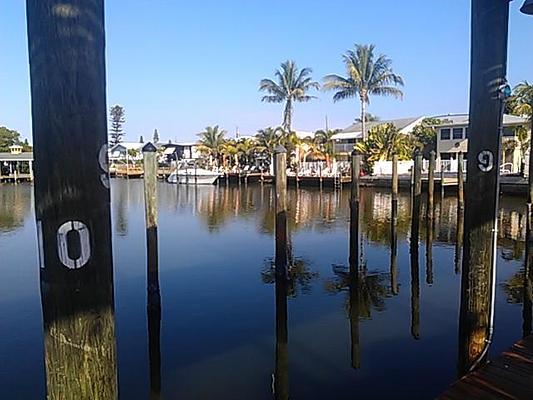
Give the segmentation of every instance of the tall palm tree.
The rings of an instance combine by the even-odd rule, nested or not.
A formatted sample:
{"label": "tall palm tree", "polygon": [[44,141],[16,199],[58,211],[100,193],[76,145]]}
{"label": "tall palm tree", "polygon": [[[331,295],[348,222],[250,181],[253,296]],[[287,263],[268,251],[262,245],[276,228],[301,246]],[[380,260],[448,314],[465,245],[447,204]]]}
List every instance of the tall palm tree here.
{"label": "tall palm tree", "polygon": [[362,45],[356,44],[354,50],[348,50],[343,56],[343,61],[345,65],[347,73],[347,78],[334,74],[324,77],[324,82],[323,89],[336,91],[333,97],[334,102],[350,98],[359,97],[361,108],[361,112],[360,116],[362,127],[363,139],[366,139],[366,105],[369,104],[370,95],[393,96],[397,98],[403,98],[403,92],[397,87],[405,85],[402,77],[394,73],[392,69],[392,60],[384,55],[379,55],[376,60],[374,54],[375,45]]}
{"label": "tall palm tree", "polygon": [[218,161],[223,143],[225,142],[225,137],[226,131],[221,129],[217,125],[213,127],[209,126],[205,128],[205,130],[197,135],[200,138],[198,142],[199,146],[199,150],[209,155],[211,165],[214,161],[218,167]]}
{"label": "tall palm tree", "polygon": [[512,108],[511,112],[514,114],[524,116],[531,118],[533,114],[533,84],[529,84],[526,80],[517,85],[514,89],[514,93],[509,103]]}
{"label": "tall palm tree", "polygon": [[299,70],[294,61],[286,60],[275,73],[277,82],[271,79],[261,79],[259,86],[259,90],[268,94],[262,97],[262,102],[275,103],[285,103],[283,115],[283,128],[290,133],[292,120],[293,108],[295,102],[307,102],[317,97],[307,94],[312,89],[320,89],[319,83],[312,80],[311,75],[312,71],[309,67]]}

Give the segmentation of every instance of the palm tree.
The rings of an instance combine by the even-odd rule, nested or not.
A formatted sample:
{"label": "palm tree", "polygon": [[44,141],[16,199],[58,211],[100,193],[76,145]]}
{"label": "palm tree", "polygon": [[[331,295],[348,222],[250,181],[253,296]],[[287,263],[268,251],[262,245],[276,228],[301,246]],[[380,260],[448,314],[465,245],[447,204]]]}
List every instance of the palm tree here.
{"label": "palm tree", "polygon": [[369,95],[393,96],[397,98],[403,98],[403,92],[396,87],[404,85],[402,77],[392,72],[392,60],[384,55],[380,55],[374,60],[374,45],[360,45],[356,44],[354,50],[349,50],[343,55],[343,59],[348,77],[343,77],[335,74],[329,75],[324,78],[323,89],[336,91],[333,97],[334,102],[358,96],[361,104],[361,112],[360,117],[362,125],[363,139],[366,139],[366,105],[369,104]]}
{"label": "palm tree", "polygon": [[259,86],[259,90],[269,94],[262,97],[262,102],[275,103],[280,103],[285,102],[285,106],[283,116],[283,127],[287,132],[291,132],[291,126],[294,102],[307,102],[317,97],[306,94],[312,89],[320,89],[319,83],[312,80],[311,76],[312,70],[309,68],[304,68],[300,71],[297,67],[294,61],[288,60],[281,64],[281,68],[276,71],[275,75],[277,82],[271,79],[261,79]]}
{"label": "palm tree", "polygon": [[510,107],[513,114],[527,117],[531,118],[533,114],[533,84],[530,84],[526,81],[524,81],[515,86],[513,95],[509,102]]}
{"label": "palm tree", "polygon": [[255,141],[251,139],[247,138],[246,139],[242,139],[237,142],[237,149],[239,154],[244,160],[247,165],[250,165],[254,156],[256,152],[257,146]]}
{"label": "palm tree", "polygon": [[338,129],[333,130],[329,129],[327,130],[319,130],[315,132],[314,140],[322,154],[326,157],[326,163],[329,168],[331,159],[335,156],[334,145],[332,137],[341,131]]}
{"label": "palm tree", "polygon": [[213,127],[210,126],[206,127],[204,131],[199,133],[198,135],[200,138],[198,142],[199,144],[199,150],[209,155],[210,163],[211,165],[214,161],[218,167],[218,161],[222,146],[225,140],[226,131],[221,129],[217,125]]}
{"label": "palm tree", "polygon": [[273,175],[273,167],[274,163],[273,159],[275,147],[280,143],[280,134],[277,133],[281,131],[281,128],[277,127],[277,128],[268,127],[258,131],[256,135],[257,145],[257,150],[270,158],[270,171]]}
{"label": "palm tree", "polygon": [[406,160],[410,158],[414,144],[412,139],[407,135],[403,134],[392,124],[382,124],[371,129],[366,139],[356,144],[356,149],[363,153],[367,167],[377,161],[391,160],[393,155],[397,154],[400,160]]}

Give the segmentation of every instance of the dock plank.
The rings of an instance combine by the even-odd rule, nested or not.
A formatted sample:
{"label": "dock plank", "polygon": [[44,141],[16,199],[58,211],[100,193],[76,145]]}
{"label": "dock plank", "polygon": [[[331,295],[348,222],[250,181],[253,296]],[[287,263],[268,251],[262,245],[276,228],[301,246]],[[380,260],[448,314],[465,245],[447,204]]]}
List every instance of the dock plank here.
{"label": "dock plank", "polygon": [[494,360],[487,363],[475,371],[468,374],[451,385],[438,399],[443,400],[469,399],[473,400],[480,399],[507,399],[512,400],[533,399],[533,335],[514,344],[510,350],[504,352]]}

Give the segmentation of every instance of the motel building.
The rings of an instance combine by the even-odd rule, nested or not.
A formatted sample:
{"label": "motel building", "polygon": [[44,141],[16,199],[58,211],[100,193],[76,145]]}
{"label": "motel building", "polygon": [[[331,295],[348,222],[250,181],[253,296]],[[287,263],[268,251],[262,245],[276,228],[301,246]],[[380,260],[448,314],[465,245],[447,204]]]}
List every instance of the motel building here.
{"label": "motel building", "polygon": [[[455,172],[457,156],[459,152],[463,153],[465,159],[468,152],[468,127],[469,119],[468,114],[451,114],[432,117],[441,120],[441,124],[437,127],[437,144],[436,148],[437,158],[437,171],[442,166],[445,172]],[[522,127],[528,129],[529,121],[525,118],[505,114],[503,120],[503,126],[501,152],[501,159],[500,170],[502,174],[516,174],[520,172],[520,167],[523,161],[521,146],[516,134],[517,128]]]}

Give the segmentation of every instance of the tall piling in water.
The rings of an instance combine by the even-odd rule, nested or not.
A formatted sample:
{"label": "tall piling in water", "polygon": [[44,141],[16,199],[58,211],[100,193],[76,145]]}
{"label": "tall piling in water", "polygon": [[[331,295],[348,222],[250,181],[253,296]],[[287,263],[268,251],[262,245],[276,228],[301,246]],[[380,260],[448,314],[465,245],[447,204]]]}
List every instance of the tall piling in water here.
{"label": "tall piling in water", "polygon": [[497,234],[497,220],[499,181],[500,140],[503,115],[503,98],[506,81],[508,28],[509,16],[509,2],[498,0],[472,0],[470,112],[469,110],[469,141],[465,205],[465,230],[461,287],[461,299],[459,331],[459,375],[463,375],[484,360],[492,337],[493,307],[495,284],[494,278],[495,264],[494,258]]}
{"label": "tall piling in water", "polygon": [[147,302],[148,344],[150,383],[150,398],[155,399],[159,398],[161,387],[161,362],[160,339],[161,317],[161,303],[159,277],[158,262],[158,207],[157,184],[157,148],[151,143],[147,143],[143,148],[144,187],[145,215],[147,247]]}
{"label": "tall piling in water", "polygon": [[421,195],[421,180],[422,154],[417,151],[414,154],[413,180],[412,201],[411,230],[410,237],[411,280],[411,333],[414,339],[418,340],[420,336],[420,289],[419,266],[419,229],[420,217]]}
{"label": "tall piling in water", "polygon": [[390,265],[391,287],[391,292],[395,295],[399,294],[397,263],[397,236],[398,204],[398,157],[395,153],[392,158],[392,164],[391,203],[391,254]]}
{"label": "tall piling in water", "polygon": [[35,210],[37,227],[43,319],[47,399],[116,399],[118,395],[114,319],[109,178],[108,173],[104,33],[104,0],[85,1],[77,0],[27,0],[27,13],[34,154],[35,160]]}
{"label": "tall piling in water", "polygon": [[459,152],[457,158],[457,182],[458,180],[457,187],[458,212],[464,212],[464,177],[463,162],[464,158],[462,152]]}
{"label": "tall piling in water", "polygon": [[434,186],[435,168],[436,164],[435,155],[435,151],[432,150],[430,153],[428,173],[428,195],[427,208],[426,212],[428,220],[433,220],[434,216]]}
{"label": "tall piling in water", "polygon": [[286,400],[289,398],[288,345],[288,321],[287,298],[288,272],[287,268],[288,256],[287,205],[287,177],[286,173],[287,165],[287,150],[282,146],[277,146],[275,150],[274,159],[275,189],[275,242],[275,271],[276,293],[276,362],[273,387],[276,400]]}
{"label": "tall piling in water", "polygon": [[351,352],[351,364],[354,369],[360,368],[359,320],[359,305],[360,301],[359,278],[359,245],[360,207],[360,170],[362,158],[361,154],[355,149],[351,155],[351,180],[350,203],[350,221],[349,244],[349,308],[350,330]]}

